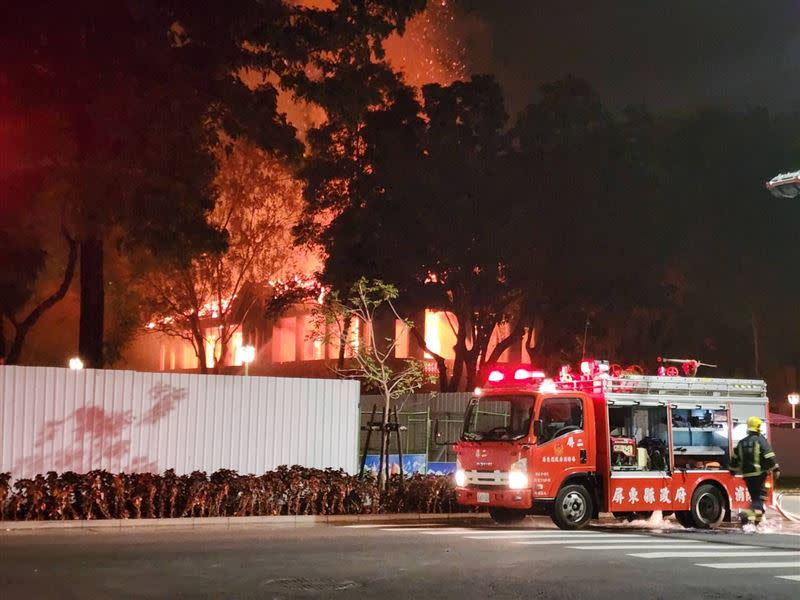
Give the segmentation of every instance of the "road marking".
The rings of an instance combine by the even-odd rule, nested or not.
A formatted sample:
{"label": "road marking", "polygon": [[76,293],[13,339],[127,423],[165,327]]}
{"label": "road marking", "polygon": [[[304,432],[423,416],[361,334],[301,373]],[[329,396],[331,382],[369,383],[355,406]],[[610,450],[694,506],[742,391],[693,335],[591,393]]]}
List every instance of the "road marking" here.
{"label": "road marking", "polygon": [[[654,545],[649,543],[645,545],[639,544],[623,544],[598,544],[592,545],[570,546],[569,549],[590,550],[651,550]],[[694,550],[700,547],[706,547],[705,543],[699,544],[685,545],[678,543],[667,546],[671,550],[683,549],[686,550]]]}
{"label": "road marking", "polygon": [[575,540],[594,540],[624,538],[637,538],[645,536],[639,536],[627,534],[617,535],[612,534],[606,535],[588,534],[590,535],[548,535],[544,536],[534,533],[510,533],[508,534],[493,534],[473,535],[467,536],[467,539],[483,539],[487,540],[500,539],[530,539],[532,538],[542,540],[543,542],[550,541],[556,542],[561,541],[568,543]]}
{"label": "road marking", "polygon": [[[524,545],[563,545],[576,544],[585,545],[589,544],[593,546],[599,544],[618,545],[627,543],[641,545],[650,543],[646,540],[646,536],[617,535],[609,535],[601,538],[595,537],[586,538],[556,539],[549,539],[529,541],[517,541],[513,543]],[[474,538],[478,540],[483,538]]]}
{"label": "road marking", "polygon": [[794,581],[800,581],[800,575],[792,575],[790,576],[776,576],[776,578],[784,579]]}
{"label": "road marking", "polygon": [[384,524],[356,524],[352,525],[345,525],[341,527],[350,528],[378,528],[383,527],[386,525]]}
{"label": "road marking", "polygon": [[465,527],[428,532],[427,535],[457,535],[466,532],[484,535],[505,535],[509,534],[520,535],[532,535],[544,537],[589,536],[598,536],[606,534],[592,531],[580,532],[561,531],[560,529],[476,529],[469,529]]}
{"label": "road marking", "polygon": [[[417,527],[385,527],[381,528],[381,531],[394,532],[425,532],[440,531],[440,529],[436,527],[428,527],[421,526]],[[466,529],[458,532],[471,531]]]}
{"label": "road marking", "polygon": [[695,566],[705,567],[719,569],[757,569],[780,568],[796,568],[800,567],[800,559],[790,562],[764,562],[728,563],[713,563],[695,564]]}
{"label": "road marking", "polygon": [[780,556],[798,556],[797,551],[791,551],[749,550],[741,551],[731,548],[723,550],[711,550],[680,552],[653,552],[629,554],[629,556],[648,559],[667,558],[709,558],[732,557]]}

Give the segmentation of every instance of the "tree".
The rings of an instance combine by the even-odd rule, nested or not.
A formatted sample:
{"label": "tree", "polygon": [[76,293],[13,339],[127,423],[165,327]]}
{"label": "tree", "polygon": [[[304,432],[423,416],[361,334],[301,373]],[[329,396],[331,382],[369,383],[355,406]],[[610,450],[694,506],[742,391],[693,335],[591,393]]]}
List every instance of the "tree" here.
{"label": "tree", "polygon": [[[78,253],[77,244],[67,230],[63,227],[61,235],[67,246],[67,255],[64,261],[62,277],[57,287],[42,298],[36,299],[36,284],[47,265],[48,255],[41,243],[32,236],[26,237],[20,236],[20,231],[6,228],[13,223],[5,222],[0,234],[0,255],[5,266],[0,274],[0,356],[5,364],[17,364],[19,359],[28,333],[45,312],[65,296],[73,280]],[[5,320],[9,323],[12,333],[9,345],[6,341],[3,328]]]}
{"label": "tree", "polygon": [[[238,331],[242,321],[261,297],[258,290],[265,290],[267,283],[291,272],[293,255],[292,228],[302,208],[301,186],[282,160],[268,155],[249,143],[241,141],[235,144],[230,152],[220,155],[220,170],[214,185],[217,195],[215,207],[207,219],[211,227],[226,234],[227,246],[224,252],[206,252],[194,258],[187,264],[175,263],[153,268],[147,277],[144,296],[151,328],[171,336],[181,338],[191,343],[198,358],[200,372],[207,372],[206,344],[211,341],[214,348],[214,372],[218,372],[228,356],[231,338]],[[209,341],[206,326],[213,327],[216,333]]]}
{"label": "tree", "polygon": [[[445,359],[428,348],[420,330],[411,330],[416,339],[438,362],[442,390],[454,390],[461,385],[471,385],[485,361],[495,360],[513,341],[520,341],[525,328],[521,282],[529,274],[519,269],[516,281],[509,277],[510,246],[520,226],[497,206],[509,188],[508,140],[504,132],[506,118],[500,88],[491,77],[478,77],[446,87],[431,85],[422,89],[423,105],[418,102],[413,91],[398,80],[387,80],[382,103],[371,108],[355,124],[341,119],[309,133],[311,155],[305,170],[307,211],[300,239],[319,241],[327,253],[323,278],[336,289],[346,289],[362,273],[395,281],[402,293],[401,314],[407,316],[429,307],[451,313],[457,338],[453,374],[448,374]],[[512,320],[511,335],[501,341],[489,356],[490,337],[498,325]]]}
{"label": "tree", "polygon": [[[77,243],[65,217],[70,199],[69,190],[61,187],[50,175],[50,165],[33,160],[38,143],[35,133],[37,125],[41,124],[40,116],[27,123],[8,114],[0,101],[0,129],[4,131],[4,140],[9,146],[2,148],[3,159],[0,163],[0,216],[0,261],[3,265],[0,275],[0,356],[6,364],[18,364],[28,334],[43,315],[66,295],[73,280],[78,256]],[[7,329],[10,335],[7,342],[5,333]]]}
{"label": "tree", "polygon": [[[389,432],[387,428],[392,402],[419,389],[425,380],[424,369],[420,361],[410,359],[398,362],[394,358],[394,350],[398,340],[393,338],[383,339],[379,337],[376,323],[382,312],[388,312],[389,318],[401,320],[407,328],[413,329],[413,322],[400,317],[394,303],[398,296],[398,288],[382,281],[359,278],[343,298],[335,291],[327,295],[323,303],[315,308],[314,317],[315,321],[314,338],[325,344],[333,342],[348,348],[352,360],[349,366],[336,370],[341,377],[360,380],[366,387],[379,393],[384,399],[381,435],[381,455],[378,479],[380,489],[385,489],[386,482],[383,466],[389,457]],[[351,327],[363,328],[364,338],[352,334]]]}
{"label": "tree", "polygon": [[[110,232],[119,226],[126,235],[122,248],[143,247],[161,259],[186,261],[195,254],[222,250],[224,240],[207,226],[206,215],[213,207],[211,185],[216,168],[210,152],[226,140],[247,137],[263,149],[291,157],[301,152],[294,130],[277,110],[277,84],[296,90],[298,95],[327,106],[338,103],[337,93],[354,81],[349,75],[382,54],[382,41],[425,5],[423,0],[401,3],[379,0],[337,1],[331,9],[308,8],[279,0],[249,0],[233,4],[217,3],[200,5],[184,0],[145,0],[121,3],[81,0],[68,4],[50,1],[19,4],[6,14],[0,26],[0,43],[5,51],[0,59],[0,97],[16,114],[39,110],[57,117],[52,128],[38,132],[43,142],[40,154],[80,192],[73,216],[79,224],[81,312],[79,350],[88,366],[103,366],[105,260]],[[72,144],[68,152],[57,151],[46,142],[64,132]]]}

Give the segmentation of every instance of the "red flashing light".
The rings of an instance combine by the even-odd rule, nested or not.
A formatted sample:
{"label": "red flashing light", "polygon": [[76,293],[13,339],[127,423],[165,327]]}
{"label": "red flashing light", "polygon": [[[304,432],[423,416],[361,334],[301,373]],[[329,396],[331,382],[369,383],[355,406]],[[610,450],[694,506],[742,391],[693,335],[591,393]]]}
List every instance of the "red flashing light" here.
{"label": "red flashing light", "polygon": [[502,381],[505,377],[504,373],[498,370],[494,370],[489,373],[488,380],[490,382],[496,383]]}

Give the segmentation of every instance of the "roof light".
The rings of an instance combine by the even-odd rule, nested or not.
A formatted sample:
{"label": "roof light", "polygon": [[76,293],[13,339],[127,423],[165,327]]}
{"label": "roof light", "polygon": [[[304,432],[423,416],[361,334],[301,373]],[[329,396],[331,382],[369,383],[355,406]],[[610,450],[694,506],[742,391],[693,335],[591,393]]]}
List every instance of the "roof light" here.
{"label": "roof light", "polygon": [[498,370],[494,370],[490,372],[488,377],[488,381],[495,383],[502,381],[505,377],[503,372]]}
{"label": "roof light", "polygon": [[558,391],[555,382],[549,378],[545,378],[541,383],[539,387],[540,392],[548,393],[552,393]]}
{"label": "roof light", "polygon": [[515,380],[521,380],[528,379],[533,377],[533,373],[527,369],[522,368],[515,370],[514,377]]}
{"label": "roof light", "polygon": [[475,396],[479,396],[482,394],[482,390],[480,387],[476,387],[474,390],[474,394]]}

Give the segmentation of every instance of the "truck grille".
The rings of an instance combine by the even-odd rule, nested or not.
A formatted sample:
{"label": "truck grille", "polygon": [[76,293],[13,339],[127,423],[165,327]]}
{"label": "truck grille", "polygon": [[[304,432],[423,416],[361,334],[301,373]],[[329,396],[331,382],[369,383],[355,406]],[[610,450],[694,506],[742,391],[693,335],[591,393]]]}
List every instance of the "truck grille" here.
{"label": "truck grille", "polygon": [[466,482],[468,486],[475,487],[487,487],[508,486],[508,472],[501,471],[466,471]]}

